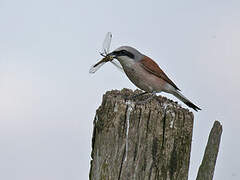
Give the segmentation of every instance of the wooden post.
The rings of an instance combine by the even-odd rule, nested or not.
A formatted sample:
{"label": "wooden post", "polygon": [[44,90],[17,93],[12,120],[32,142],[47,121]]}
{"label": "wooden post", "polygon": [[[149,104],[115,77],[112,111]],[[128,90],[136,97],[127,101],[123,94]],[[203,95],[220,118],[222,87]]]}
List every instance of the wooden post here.
{"label": "wooden post", "polygon": [[219,121],[215,121],[213,126],[209,135],[208,142],[205,151],[203,159],[198,171],[197,180],[211,180],[213,179],[214,171],[218,154],[220,141],[221,139],[222,130],[222,126]]}
{"label": "wooden post", "polygon": [[193,114],[186,109],[182,108],[174,102],[163,97],[159,96],[147,103],[138,105],[131,101],[126,101],[125,98],[132,95],[140,93],[140,91],[131,92],[133,91],[125,89],[119,91],[115,90],[108,92],[103,96],[103,100],[101,105],[96,112],[94,123],[94,130],[92,140],[91,167],[89,176],[91,180],[179,180],[187,180],[189,167],[191,147],[193,123]]}

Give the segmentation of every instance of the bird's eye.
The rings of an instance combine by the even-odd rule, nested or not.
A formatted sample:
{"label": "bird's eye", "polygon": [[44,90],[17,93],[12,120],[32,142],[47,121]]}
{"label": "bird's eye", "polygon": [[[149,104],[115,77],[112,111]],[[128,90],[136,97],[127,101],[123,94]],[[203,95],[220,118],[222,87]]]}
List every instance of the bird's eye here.
{"label": "bird's eye", "polygon": [[130,58],[134,59],[134,54],[131,53],[131,52],[124,50],[123,49],[123,53],[124,55],[129,57]]}
{"label": "bird's eye", "polygon": [[127,52],[126,50],[121,50],[121,53],[125,55]]}

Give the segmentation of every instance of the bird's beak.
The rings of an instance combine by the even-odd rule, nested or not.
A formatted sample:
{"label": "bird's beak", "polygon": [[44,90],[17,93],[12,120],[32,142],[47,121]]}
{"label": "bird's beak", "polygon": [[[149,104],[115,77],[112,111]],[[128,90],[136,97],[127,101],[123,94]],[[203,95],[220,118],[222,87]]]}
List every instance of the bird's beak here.
{"label": "bird's beak", "polygon": [[114,52],[114,51],[110,53],[106,56],[109,56],[111,60],[112,60],[117,57],[115,53]]}

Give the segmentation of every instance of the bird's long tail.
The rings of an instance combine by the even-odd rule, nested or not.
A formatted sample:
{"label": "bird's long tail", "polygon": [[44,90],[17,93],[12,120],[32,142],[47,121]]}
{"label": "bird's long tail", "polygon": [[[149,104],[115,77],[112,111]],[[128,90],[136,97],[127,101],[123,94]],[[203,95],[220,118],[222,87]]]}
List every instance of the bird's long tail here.
{"label": "bird's long tail", "polygon": [[196,111],[201,110],[200,108],[195,105],[183,95],[177,90],[172,93],[176,98],[177,98],[187,105],[188,107],[192,108]]}

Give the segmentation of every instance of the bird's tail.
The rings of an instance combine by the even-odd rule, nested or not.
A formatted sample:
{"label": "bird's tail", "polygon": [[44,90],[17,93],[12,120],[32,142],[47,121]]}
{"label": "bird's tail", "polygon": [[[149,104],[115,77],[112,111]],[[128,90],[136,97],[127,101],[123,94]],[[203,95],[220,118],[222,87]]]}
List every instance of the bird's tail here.
{"label": "bird's tail", "polygon": [[188,107],[192,108],[196,111],[201,110],[200,108],[195,105],[183,95],[177,90],[172,93],[176,98],[177,98],[187,105]]}

